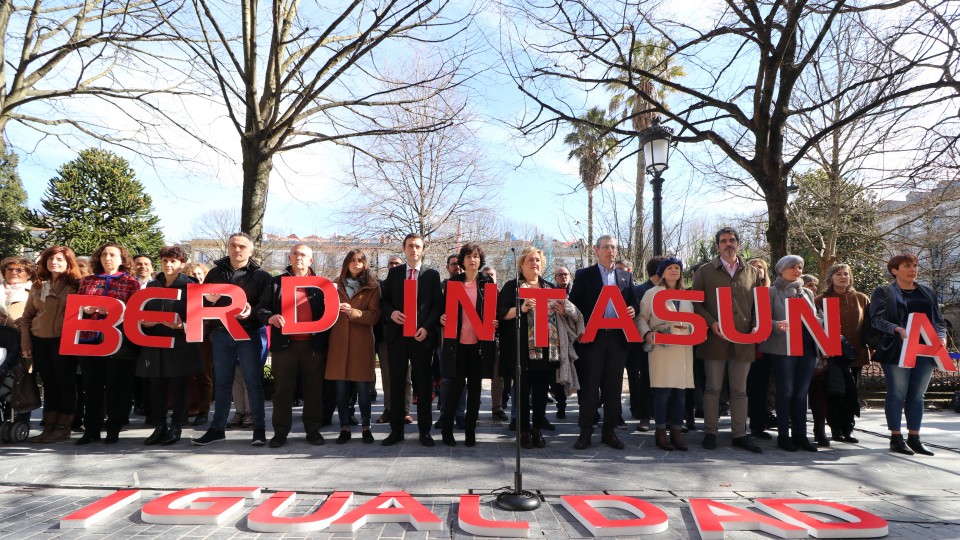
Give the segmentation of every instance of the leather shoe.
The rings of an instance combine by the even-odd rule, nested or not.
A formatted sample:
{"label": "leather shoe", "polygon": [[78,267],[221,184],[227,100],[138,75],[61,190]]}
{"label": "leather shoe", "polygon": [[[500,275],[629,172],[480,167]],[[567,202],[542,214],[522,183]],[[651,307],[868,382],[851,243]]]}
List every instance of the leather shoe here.
{"label": "leather shoe", "polygon": [[764,451],[753,442],[749,436],[744,436],[735,438],[732,441],[733,446],[741,448],[753,453],[761,453]]}
{"label": "leather shoe", "polygon": [[166,433],[159,444],[166,446],[172,445],[180,441],[182,432],[181,428],[170,428]]}
{"label": "leather shoe", "polygon": [[83,446],[95,441],[101,441],[101,436],[99,432],[95,433],[91,430],[87,430],[75,443],[77,445]]}
{"label": "leather shoe", "polygon": [[144,441],[144,445],[151,446],[160,444],[167,432],[167,426],[163,425],[155,428],[151,435],[147,437]]}
{"label": "leather shoe", "polygon": [[118,442],[119,438],[119,430],[115,431],[108,431],[106,436],[103,440],[104,444],[114,444]]}
{"label": "leather shoe", "polygon": [[381,443],[382,446],[390,446],[403,441],[404,435],[400,433],[391,432]]}
{"label": "leather shoe", "polygon": [[192,423],[193,426],[200,426],[206,424],[208,421],[208,412],[201,412],[196,415]]}
{"label": "leather shoe", "polygon": [[531,435],[533,446],[536,448],[545,448],[546,444],[545,440],[540,429],[534,429]]}
{"label": "leather shoe", "polygon": [[322,435],[318,432],[311,432],[307,434],[306,439],[307,442],[313,445],[322,445],[326,443]]}
{"label": "leather shoe", "polygon": [[443,429],[441,433],[442,435],[442,441],[446,446],[455,447],[456,445],[456,441],[453,434],[452,430]]}
{"label": "leather shoe", "polygon": [[521,443],[521,447],[525,449],[533,449],[533,444],[531,436],[529,432],[522,432],[520,439]]}
{"label": "leather shoe", "polygon": [[541,429],[550,431],[554,431],[556,430],[556,426],[552,424],[545,418],[542,420],[542,424]]}
{"label": "leather shoe", "polygon": [[702,447],[708,450],[712,450],[716,449],[717,445],[717,438],[716,434],[706,433],[702,441]]}
{"label": "leather shoe", "polygon": [[601,437],[601,443],[605,444],[610,447],[616,449],[625,449],[625,444],[619,439],[615,433],[611,432],[606,434]]}
{"label": "leather shoe", "polygon": [[287,437],[286,435],[275,434],[270,440],[268,444],[270,448],[278,448],[282,447],[286,443]]}
{"label": "leather shoe", "polygon": [[492,418],[502,421],[505,421],[510,420],[509,419],[505,412],[501,410],[492,413]]}
{"label": "leather shoe", "polygon": [[772,440],[773,436],[765,431],[760,430],[758,431],[752,431],[751,436],[759,440]]}
{"label": "leather shoe", "polygon": [[428,433],[420,434],[419,440],[422,445],[426,447],[432,447],[436,445],[432,437]]}
{"label": "leather shoe", "polygon": [[581,434],[575,442],[574,447],[577,450],[582,450],[587,448],[591,446],[592,441],[590,435],[585,435]]}

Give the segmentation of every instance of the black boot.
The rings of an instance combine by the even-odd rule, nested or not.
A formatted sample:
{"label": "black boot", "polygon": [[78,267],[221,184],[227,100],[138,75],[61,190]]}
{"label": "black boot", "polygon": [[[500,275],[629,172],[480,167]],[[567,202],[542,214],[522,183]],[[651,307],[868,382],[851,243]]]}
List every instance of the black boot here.
{"label": "black boot", "polygon": [[890,441],[890,449],[891,451],[906,455],[914,455],[914,452],[908,447],[903,438],[902,434],[891,434]]}
{"label": "black boot", "polygon": [[817,446],[822,447],[830,447],[830,441],[826,434],[825,429],[826,426],[822,423],[816,422],[814,429],[814,436]]}
{"label": "black boot", "polygon": [[918,434],[909,434],[906,441],[907,446],[917,454],[925,455],[930,456],[934,455],[934,453],[926,449],[920,439]]}
{"label": "black boot", "polygon": [[157,426],[149,437],[144,440],[144,444],[150,446],[160,444],[167,432],[167,427],[166,422]]}
{"label": "black boot", "polygon": [[813,445],[804,432],[794,432],[792,437],[792,441],[795,446],[799,449],[806,450],[804,451],[814,452],[818,451],[817,446]]}

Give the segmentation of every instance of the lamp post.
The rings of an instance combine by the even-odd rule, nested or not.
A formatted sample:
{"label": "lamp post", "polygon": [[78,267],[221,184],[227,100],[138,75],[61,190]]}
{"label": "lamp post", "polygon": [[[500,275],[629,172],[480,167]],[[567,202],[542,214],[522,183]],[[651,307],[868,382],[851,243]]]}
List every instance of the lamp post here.
{"label": "lamp post", "polygon": [[654,238],[654,256],[663,255],[662,198],[662,172],[668,168],[669,151],[673,130],[660,124],[659,118],[655,118],[651,126],[641,131],[639,135],[644,154],[647,173],[653,175],[651,182],[654,193],[654,212],[653,216]]}

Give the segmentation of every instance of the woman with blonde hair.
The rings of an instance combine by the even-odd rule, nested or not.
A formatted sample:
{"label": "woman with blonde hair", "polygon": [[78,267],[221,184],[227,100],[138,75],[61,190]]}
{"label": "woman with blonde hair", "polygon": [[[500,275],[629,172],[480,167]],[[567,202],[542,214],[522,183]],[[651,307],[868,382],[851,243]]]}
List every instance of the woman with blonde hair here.
{"label": "woman with blonde hair", "polygon": [[[547,445],[542,433],[546,418],[547,391],[550,385],[554,381],[564,353],[560,348],[568,346],[559,338],[557,317],[574,316],[576,308],[567,300],[551,300],[545,306],[532,299],[525,299],[520,303],[519,340],[516,328],[518,289],[523,288],[556,288],[553,284],[543,279],[541,272],[545,261],[542,251],[529,245],[521,251],[517,261],[518,277],[508,281],[500,291],[497,312],[501,337],[501,360],[500,373],[515,373],[518,354],[523,372],[516,391],[516,401],[519,412],[517,427],[521,435],[521,445],[525,448],[543,448]],[[535,347],[534,318],[536,309],[548,310],[548,345],[544,347]]]}
{"label": "woman with blonde hair", "polygon": [[[753,437],[759,440],[769,440],[773,437],[765,431],[769,427],[768,420],[771,416],[772,405],[770,401],[771,389],[771,369],[770,360],[757,347],[755,359],[750,368],[747,385],[749,428]],[[748,264],[758,270],[762,281],[762,286],[769,287],[771,283],[768,264],[765,260],[758,258],[748,260]]]}

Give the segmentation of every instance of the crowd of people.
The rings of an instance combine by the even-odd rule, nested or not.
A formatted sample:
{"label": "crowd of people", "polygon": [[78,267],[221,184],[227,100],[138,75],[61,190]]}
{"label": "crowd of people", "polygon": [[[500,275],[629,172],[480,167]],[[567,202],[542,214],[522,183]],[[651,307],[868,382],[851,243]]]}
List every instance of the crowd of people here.
{"label": "crowd of people", "polygon": [[[189,260],[181,246],[164,247],[154,258],[108,242],[84,259],[65,246],[49,247],[34,261],[19,256],[3,259],[0,287],[0,325],[19,329],[22,356],[39,376],[43,389],[43,430],[29,440],[38,444],[58,443],[81,431],[74,444],[114,443],[139,407],[154,430],[142,443],[149,445],[178,444],[183,425],[210,426],[191,444],[202,446],[225,440],[228,425],[252,427],[252,445],[284,446],[293,428],[293,407],[300,404],[307,443],[324,444],[323,429],[338,412],[337,444],[349,443],[358,424],[362,443],[375,443],[372,423],[389,425],[384,447],[403,442],[407,425],[415,422],[420,444],[434,447],[431,431],[439,428],[443,445],[457,446],[454,427],[463,429],[463,445],[476,446],[482,379],[491,379],[492,417],[511,423],[525,449],[546,447],[547,403],[556,402],[556,419],[566,419],[567,400],[575,395],[579,405],[577,450],[592,446],[594,429],[600,427],[600,442],[617,450],[625,446],[616,431],[624,429],[623,380],[627,375],[630,414],[646,432],[652,419],[656,447],[686,452],[685,434],[697,429],[696,417],[703,415],[701,447],[715,450],[721,413],[729,411],[733,447],[762,453],[758,440],[773,440],[784,452],[815,451],[834,442],[857,443],[853,428],[860,409],[857,385],[862,368],[870,361],[881,363],[887,386],[885,409],[892,452],[932,455],[920,440],[924,395],[936,363],[922,355],[912,369],[897,365],[910,313],[925,313],[946,345],[946,327],[934,290],[918,281],[918,260],[913,254],[897,254],[886,263],[892,282],[867,295],[857,290],[850,265],[833,264],[822,283],[804,272],[804,258],[790,254],[771,264],[759,259],[743,260],[737,231],[725,227],[714,235],[718,256],[689,269],[693,290],[704,292],[704,302],[667,301],[666,310],[699,314],[708,324],[707,339],[697,346],[657,344],[658,334],[692,334],[693,324],[668,320],[654,313],[654,297],[662,291],[684,289],[684,263],[676,257],[655,257],[646,264],[647,281],[636,284],[630,266],[618,258],[616,239],[604,234],[593,247],[597,263],[573,272],[563,266],[546,273],[544,253],[531,245],[516,255],[516,275],[489,297],[498,279],[479,244],[468,242],[446,260],[447,278],[424,264],[425,239],[414,233],[403,238],[402,255],[390,257],[386,279],[378,282],[362,249],[348,252],[334,281],[339,316],[331,330],[314,334],[285,334],[283,277],[312,275],[313,251],[305,243],[292,246],[286,272],[273,277],[255,263],[253,239],[239,232],[228,239],[228,255],[210,267]],[[173,338],[173,348],[141,347],[125,339],[111,356],[70,356],[59,353],[68,294],[107,296],[123,302],[146,286],[181,290],[180,300],[150,299],[145,309],[176,314],[163,323],[139,321],[144,334]],[[218,320],[207,321],[202,343],[185,339],[186,289],[190,283],[234,284],[243,290],[248,301],[236,318],[249,339],[236,339]],[[786,346],[790,328],[785,305],[792,298],[804,299],[817,314],[823,298],[839,299],[843,354],[822,358],[805,327],[801,353]],[[615,286],[642,340],[629,339],[624,329],[600,329],[589,343],[583,339],[585,324],[599,310],[606,319],[618,316],[613,301],[599,302],[607,286]],[[757,325],[753,289],[769,286],[772,332],[759,346],[727,340],[732,331],[747,334]],[[331,305],[320,288],[295,288],[293,294],[297,321],[318,320]],[[271,437],[268,443],[263,380],[268,350],[273,381]],[[466,291],[455,322],[444,312],[451,283]],[[481,339],[483,317],[490,302],[495,302],[495,339]],[[382,416],[372,419],[378,358],[384,403]],[[404,309],[404,283],[415,279],[418,299],[414,311]],[[732,313],[719,314],[717,288],[730,288]],[[521,292],[527,289],[561,289],[545,303]],[[205,305],[228,306],[230,297],[206,293]],[[439,379],[440,417],[433,423],[434,379]],[[97,343],[104,336],[88,331],[79,333],[80,343]],[[103,318],[103,308],[83,307],[83,318]],[[876,350],[867,348],[866,333],[878,334]],[[545,338],[533,321],[547,318]],[[808,410],[813,412],[813,441],[808,426]],[[416,332],[403,332],[410,316]],[[908,437],[901,431],[905,412]]]}

